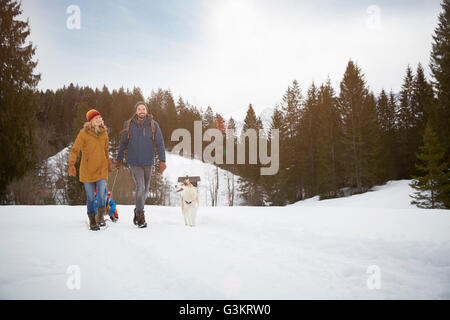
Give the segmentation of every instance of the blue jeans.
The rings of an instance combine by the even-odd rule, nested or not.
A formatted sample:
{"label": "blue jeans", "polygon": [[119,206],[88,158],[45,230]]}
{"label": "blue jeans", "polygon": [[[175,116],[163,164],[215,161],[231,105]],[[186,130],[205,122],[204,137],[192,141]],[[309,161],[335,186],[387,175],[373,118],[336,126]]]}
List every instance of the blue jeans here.
{"label": "blue jeans", "polygon": [[89,183],[85,182],[83,183],[85,188],[87,201],[87,214],[96,213],[96,211],[94,207],[95,195],[95,188],[97,191],[97,198],[98,204],[97,202],[98,208],[106,207],[105,206],[105,189],[106,181],[107,180],[103,179],[98,181]]}

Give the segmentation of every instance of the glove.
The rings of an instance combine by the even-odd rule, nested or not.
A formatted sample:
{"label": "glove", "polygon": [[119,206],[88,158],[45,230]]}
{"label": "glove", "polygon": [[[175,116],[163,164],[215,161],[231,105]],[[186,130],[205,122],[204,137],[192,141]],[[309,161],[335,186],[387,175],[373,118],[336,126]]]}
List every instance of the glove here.
{"label": "glove", "polygon": [[116,169],[119,170],[121,165],[121,161],[119,160],[117,160],[115,166]]}
{"label": "glove", "polygon": [[165,161],[160,161],[159,166],[160,170],[159,170],[161,174],[163,173],[166,168],[166,166]]}
{"label": "glove", "polygon": [[76,174],[76,170],[75,166],[73,162],[69,162],[68,169],[69,176],[74,176],[75,178]]}

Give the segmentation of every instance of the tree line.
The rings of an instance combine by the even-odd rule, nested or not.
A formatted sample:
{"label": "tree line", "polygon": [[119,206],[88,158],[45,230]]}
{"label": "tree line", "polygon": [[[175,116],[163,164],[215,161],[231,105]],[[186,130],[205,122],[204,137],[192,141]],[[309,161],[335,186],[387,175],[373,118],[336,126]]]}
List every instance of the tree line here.
{"label": "tree line", "polygon": [[[245,169],[240,171],[244,185],[243,195],[249,195],[248,204],[257,205],[261,204],[284,205],[318,195],[322,199],[340,197],[345,195],[365,192],[375,185],[391,180],[409,179],[422,173],[416,166],[419,147],[423,145],[423,137],[426,125],[433,123],[440,117],[437,108],[432,86],[425,77],[423,68],[419,63],[415,72],[408,65],[400,93],[383,90],[376,96],[368,87],[362,70],[354,61],[350,60],[340,83],[340,93],[337,95],[329,80],[319,85],[312,83],[303,96],[299,83],[294,80],[284,94],[280,105],[276,107],[272,116],[271,129],[278,129],[280,133],[280,168],[277,175],[269,176],[259,176],[258,171]],[[246,126],[256,129],[261,129],[261,121],[256,118],[254,110],[250,104],[245,122]],[[262,190],[256,191],[254,183],[259,184]]]}
{"label": "tree line", "polygon": [[[406,69],[400,92],[382,90],[378,95],[370,90],[362,70],[355,61],[350,60],[340,83],[338,95],[329,80],[321,84],[311,83],[307,89],[294,80],[283,95],[280,104],[275,106],[269,129],[279,129],[280,162],[278,174],[270,176],[260,176],[261,162],[253,165],[221,164],[217,165],[239,176],[238,187],[246,205],[284,205],[318,195],[322,200],[367,191],[373,186],[391,180],[414,178],[412,185],[417,191],[414,204],[426,207],[449,207],[450,93],[450,0],[444,0],[433,40],[430,68],[432,72],[432,81],[428,80],[420,62],[414,70],[410,65]],[[35,47],[24,43],[30,32],[28,21],[20,21],[16,18],[21,14],[20,3],[13,0],[1,0],[0,91],[1,114],[0,195],[0,202],[20,204],[51,204],[57,202],[54,186],[58,184],[65,193],[62,199],[69,204],[81,204],[85,202],[82,186],[75,178],[66,176],[62,162],[58,171],[62,178],[54,180],[55,173],[48,173],[48,158],[71,144],[85,121],[85,113],[92,108],[99,110],[108,128],[113,160],[117,152],[124,121],[132,116],[136,101],[145,100],[150,112],[160,124],[167,150],[171,150],[176,143],[171,141],[171,133],[178,128],[186,128],[194,137],[194,121],[201,121],[203,132],[209,128],[236,129],[236,122],[234,118],[225,119],[210,106],[204,110],[179,97],[175,99],[171,91],[159,88],[145,98],[140,88],[127,89],[91,88],[72,84],[56,90],[36,90],[40,75],[33,72],[37,62],[33,61]],[[164,205],[168,182],[155,172],[153,191],[149,203]],[[249,104],[243,126],[243,133],[247,129],[264,130],[263,123]],[[132,195],[125,190],[121,194],[119,203],[128,203]],[[264,132],[266,137],[270,139],[270,132]],[[235,184],[227,186],[234,191]]]}
{"label": "tree line", "polygon": [[[377,95],[368,87],[364,74],[355,61],[350,60],[340,83],[340,91],[337,95],[329,80],[319,85],[311,83],[304,97],[299,83],[295,79],[283,95],[282,102],[275,108],[271,121],[271,128],[280,130],[280,168],[277,175],[261,176],[258,169],[262,164],[228,167],[240,174],[240,188],[246,205],[284,205],[318,195],[322,199],[334,198],[349,194],[365,192],[373,186],[390,180],[413,179],[410,185],[417,191],[412,196],[412,203],[423,208],[450,208],[450,0],[444,0],[433,37],[430,65],[432,80],[427,80],[422,65],[418,64],[415,72],[408,64],[402,83],[400,93],[383,90]],[[243,128],[262,129],[261,119],[256,117],[253,107],[249,105]]]}

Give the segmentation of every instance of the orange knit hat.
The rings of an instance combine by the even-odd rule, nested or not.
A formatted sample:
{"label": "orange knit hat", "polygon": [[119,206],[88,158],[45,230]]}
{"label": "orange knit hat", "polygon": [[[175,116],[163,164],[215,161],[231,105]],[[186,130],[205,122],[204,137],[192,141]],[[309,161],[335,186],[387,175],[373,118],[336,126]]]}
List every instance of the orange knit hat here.
{"label": "orange knit hat", "polygon": [[99,115],[101,116],[101,115],[97,110],[93,109],[89,110],[86,114],[86,118],[88,122],[89,120],[89,122],[95,117]]}

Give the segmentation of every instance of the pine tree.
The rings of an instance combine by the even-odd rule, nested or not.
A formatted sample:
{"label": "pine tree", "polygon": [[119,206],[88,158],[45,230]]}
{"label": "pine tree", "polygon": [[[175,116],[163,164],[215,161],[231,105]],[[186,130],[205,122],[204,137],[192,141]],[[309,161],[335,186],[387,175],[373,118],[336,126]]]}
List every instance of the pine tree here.
{"label": "pine tree", "polygon": [[[287,176],[287,171],[280,168],[279,173],[274,175],[264,176],[262,180],[264,189],[265,190],[264,194],[265,200],[268,204],[278,206],[282,206],[288,203],[288,198],[285,191],[284,184],[286,180]],[[283,116],[281,112],[277,106],[272,114],[271,121],[270,130],[276,129],[280,130],[283,125]],[[272,135],[268,134],[269,139],[269,143],[268,150],[270,150],[271,136]]]}
{"label": "pine tree", "polygon": [[384,180],[390,180],[397,179],[398,174],[397,171],[398,166],[397,162],[399,158],[397,150],[396,119],[396,104],[395,97],[392,91],[388,95],[383,88],[377,100],[377,114],[381,132],[382,148],[381,160],[384,164]]}
{"label": "pine tree", "polygon": [[386,133],[391,132],[395,129],[395,124],[396,120],[395,115],[395,98],[392,91],[390,92],[389,97],[386,92],[383,88],[377,101],[377,113],[381,129]]}
{"label": "pine tree", "polygon": [[413,123],[414,113],[413,101],[414,91],[414,77],[412,69],[410,65],[408,65],[406,71],[403,81],[400,93],[400,107],[398,111],[398,117],[400,122],[400,126],[405,129],[407,129],[415,124]]}
{"label": "pine tree", "polygon": [[166,90],[164,97],[164,105],[163,109],[166,114],[166,122],[161,122],[160,125],[161,131],[163,132],[163,136],[165,144],[169,150],[176,144],[171,141],[171,135],[173,131],[177,128],[178,124],[178,119],[177,112],[173,96],[170,90]]}
{"label": "pine tree", "polygon": [[252,106],[252,104],[249,104],[249,105],[246,116],[244,120],[244,124],[243,129],[244,131],[248,129],[256,129],[257,125],[257,119],[256,114]]}
{"label": "pine tree", "polygon": [[32,60],[35,53],[35,48],[30,42],[26,45],[26,41],[30,33],[29,21],[23,21],[18,18],[22,13],[20,2],[13,0],[0,0],[0,122],[1,126],[0,141],[2,148],[0,159],[0,201],[4,201],[7,184],[13,180],[22,178],[28,170],[33,168],[35,161],[35,154],[33,136],[35,124],[35,112],[34,95],[35,89],[40,79],[40,75],[33,73],[37,63]]}
{"label": "pine tree", "polygon": [[75,117],[74,117],[72,126],[73,130],[73,139],[74,141],[76,137],[80,131],[83,127],[84,123],[87,121],[86,118],[86,114],[89,110],[93,108],[88,105],[87,102],[83,102],[79,104],[78,105],[76,111]]}
{"label": "pine tree", "polygon": [[[188,112],[186,112],[184,117],[185,117],[184,123],[186,123],[186,127],[190,133],[192,138],[194,135],[194,125],[195,121],[202,121],[202,116],[200,111],[194,106],[189,106],[188,108]],[[195,156],[194,155],[194,139],[191,139],[191,157]]]}
{"label": "pine tree", "polygon": [[225,131],[225,121],[220,114],[216,113],[214,119],[215,117],[215,128],[223,132]]}
{"label": "pine tree", "polygon": [[408,64],[406,71],[405,77],[404,77],[400,93],[399,104],[399,108],[397,112],[398,126],[398,135],[399,140],[398,142],[399,156],[400,164],[399,162],[400,178],[410,178],[414,170],[414,162],[415,156],[413,135],[415,130],[414,109],[413,101],[414,97],[414,76],[411,68]]}
{"label": "pine tree", "polygon": [[[441,176],[439,180],[438,187],[439,191],[437,199],[439,201],[442,203],[444,208],[449,209],[450,209],[450,166],[448,165],[447,164],[447,168],[443,171]],[[448,160],[447,163],[448,164]]]}
{"label": "pine tree", "polygon": [[343,79],[340,84],[340,93],[338,101],[339,110],[342,117],[343,131],[343,145],[345,150],[346,156],[344,169],[346,173],[347,183],[356,188],[356,192],[360,194],[363,190],[362,171],[362,148],[363,144],[362,137],[362,128],[363,124],[361,120],[361,113],[368,94],[368,90],[360,68],[350,59],[345,72]]}
{"label": "pine tree", "polygon": [[418,140],[418,146],[422,144],[422,138],[424,131],[425,125],[428,121],[433,115],[434,111],[434,98],[432,86],[427,80],[425,74],[424,70],[420,62],[417,67],[416,74],[414,80],[413,99],[412,99],[414,119],[414,125],[417,129],[418,136],[421,136]]}
{"label": "pine tree", "polygon": [[[260,164],[249,164],[249,146],[246,142],[245,154],[246,164],[239,166],[240,179],[238,179],[239,183],[239,190],[242,195],[244,205],[259,206],[264,205],[264,194],[262,188],[260,176]],[[256,130],[257,133],[262,127],[261,121],[257,117],[251,104],[250,103],[244,122],[243,131],[240,138],[242,144],[246,138],[242,135],[246,130],[251,129]]]}
{"label": "pine tree", "polygon": [[121,131],[123,127],[125,120],[130,119],[134,112],[129,110],[126,105],[127,101],[123,87],[118,90],[114,89],[111,93],[111,107],[109,113],[109,121],[105,124],[109,127],[115,128],[110,135],[109,133],[109,138],[112,143],[112,149],[113,153],[117,153],[119,147],[121,135]]}
{"label": "pine tree", "polygon": [[448,194],[444,194],[448,189],[448,182],[450,179],[450,172],[448,162],[444,161],[445,152],[443,147],[439,144],[437,136],[432,129],[431,125],[427,125],[424,134],[424,145],[419,148],[420,152],[417,156],[417,158],[420,162],[416,164],[416,169],[425,174],[422,176],[414,176],[414,179],[410,185],[413,189],[417,190],[411,197],[414,199],[411,203],[421,208],[438,208],[443,207],[441,200],[448,201]]}
{"label": "pine tree", "polygon": [[450,160],[450,110],[450,0],[443,0],[441,6],[443,11],[439,14],[438,21],[438,25],[435,29],[435,33],[433,37],[430,68],[434,79],[433,86],[437,94],[437,101],[435,109],[435,114],[432,120],[432,125],[434,129],[439,136],[441,142],[446,153],[446,160]]}
{"label": "pine tree", "polygon": [[300,112],[303,98],[301,92],[298,82],[294,80],[291,86],[289,86],[283,97],[283,101],[281,105],[281,109],[283,113],[283,117],[285,118],[284,130],[284,134],[287,139],[292,139],[297,136],[297,132],[298,124],[300,120]]}
{"label": "pine tree", "polygon": [[[236,139],[237,135],[236,130],[236,121],[232,117],[225,123],[225,127],[228,131],[227,134],[231,135],[230,139],[232,139],[233,143],[232,147],[234,156],[232,160],[233,160],[231,164],[225,164],[221,167],[232,173],[226,173],[228,204],[229,206],[233,206],[234,204],[236,193],[236,181],[235,174],[237,173],[236,158]],[[227,157],[227,150],[224,146],[224,156]]]}
{"label": "pine tree", "polygon": [[316,166],[317,156],[317,149],[318,109],[318,96],[319,94],[318,89],[313,82],[311,86],[308,90],[302,114],[298,126],[298,138],[295,139],[296,145],[295,149],[300,151],[298,157],[300,167],[299,169],[302,180],[306,198],[311,197],[317,194],[317,170]]}
{"label": "pine tree", "polygon": [[431,116],[434,112],[434,99],[432,87],[428,82],[421,64],[419,62],[414,80],[413,94],[412,101],[412,106],[413,116],[411,120],[413,126],[410,135],[410,151],[414,156],[418,151],[419,147],[423,144],[423,138],[425,126]]}
{"label": "pine tree", "polygon": [[373,93],[369,93],[364,102],[361,111],[361,139],[362,143],[361,148],[361,179],[364,190],[367,190],[374,185],[382,182],[384,167],[381,158],[382,148],[381,131],[376,112],[376,100]]}
{"label": "pine tree", "polygon": [[215,126],[214,114],[211,107],[209,106],[208,106],[202,118],[202,126],[204,131],[210,128],[214,128]]}
{"label": "pine tree", "polygon": [[401,178],[408,178],[415,173],[414,162],[416,154],[420,145],[422,145],[422,138],[424,130],[424,126],[429,116],[433,111],[433,93],[430,85],[425,78],[424,71],[419,62],[417,69],[416,76],[413,75],[411,67],[408,65],[400,94],[400,103],[398,111],[399,148],[399,174]]}
{"label": "pine tree", "polygon": [[147,106],[148,104],[149,111],[153,116],[155,120],[159,123],[163,123],[166,119],[166,118],[163,111],[164,97],[164,92],[160,87],[156,92],[152,89],[151,94],[147,101]]}
{"label": "pine tree", "polygon": [[62,129],[62,134],[70,141],[72,141],[72,133],[73,129],[70,125],[72,122],[75,115],[77,106],[81,99],[81,94],[80,96],[81,91],[78,86],[79,85],[75,86],[72,82],[65,90],[62,97],[63,111],[62,115],[62,119],[58,119],[61,123]]}
{"label": "pine tree", "polygon": [[[132,102],[136,101],[144,101],[144,97],[142,91],[139,87],[134,87],[132,92],[131,94],[132,98]],[[134,104],[131,105],[134,107]]]}
{"label": "pine tree", "polygon": [[300,160],[302,153],[299,147],[301,142],[300,129],[300,124],[303,101],[303,97],[298,83],[295,79],[291,86],[290,85],[283,96],[280,110],[283,118],[283,124],[280,130],[280,174],[286,175],[283,188],[290,203],[303,199],[304,195],[304,186],[302,174],[300,166]]}
{"label": "pine tree", "polygon": [[[112,126],[112,97],[110,92],[108,88],[104,85],[101,91],[96,92],[96,98],[94,104],[98,110],[101,114],[104,121],[107,127],[111,130],[110,134],[111,138],[115,136],[116,130],[121,130],[121,128],[116,128]],[[111,139],[110,140],[111,146],[115,146],[116,142]],[[111,149],[114,150],[114,148]]]}
{"label": "pine tree", "polygon": [[181,96],[180,96],[178,100],[176,105],[177,121],[177,127],[179,128],[183,128],[187,129],[189,126],[186,122],[188,117],[187,116],[186,114],[188,111],[185,103]]}
{"label": "pine tree", "polygon": [[342,179],[341,172],[342,147],[341,142],[342,131],[339,111],[337,108],[337,103],[334,91],[331,85],[330,78],[327,82],[320,87],[318,95],[318,110],[317,139],[316,137],[317,145],[316,167],[317,169],[317,193],[320,195],[320,199],[325,199],[337,197],[340,195],[339,187]]}

